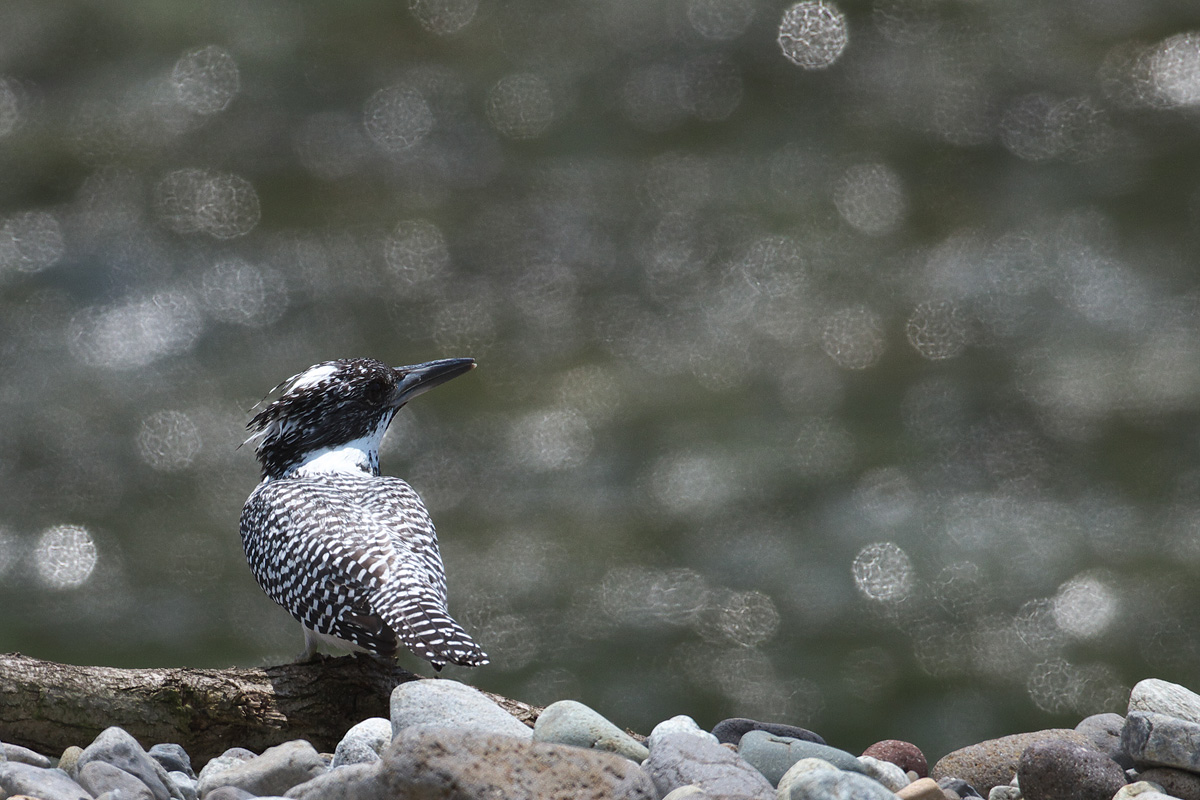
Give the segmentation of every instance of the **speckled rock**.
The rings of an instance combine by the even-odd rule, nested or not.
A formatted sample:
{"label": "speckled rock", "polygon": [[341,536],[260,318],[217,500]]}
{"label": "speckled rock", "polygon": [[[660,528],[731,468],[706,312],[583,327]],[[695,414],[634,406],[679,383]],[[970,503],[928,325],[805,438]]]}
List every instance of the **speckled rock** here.
{"label": "speckled rock", "polygon": [[1171,767],[1195,772],[1200,771],[1200,749],[1196,748],[1194,743],[1200,740],[1200,723],[1158,713],[1135,711],[1128,715],[1122,731],[1122,748],[1128,753],[1138,768],[1161,766]]}
{"label": "speckled rock", "polygon": [[532,739],[532,729],[522,723],[477,689],[449,679],[408,681],[396,687],[390,698],[390,716],[394,737],[402,730],[411,726],[426,725],[464,730],[468,729],[526,739]]}
{"label": "speckled rock", "polygon": [[27,764],[33,766],[44,768],[50,768],[52,764],[49,758],[25,747],[13,744],[5,743],[0,748],[0,761],[8,761]]}
{"label": "speckled rock", "polygon": [[1164,793],[1183,800],[1200,800],[1200,776],[1193,772],[1165,767],[1153,767],[1142,770],[1138,775],[1139,781],[1157,784]]}
{"label": "speckled rock", "polygon": [[485,797],[571,798],[575,800],[654,800],[658,796],[648,776],[632,761],[610,753],[481,732],[422,726],[401,731],[385,752],[378,768],[380,784],[395,795],[450,800],[469,800]]}
{"label": "speckled rock", "polygon": [[804,728],[781,723],[762,722],[746,718],[730,718],[720,722],[712,729],[712,733],[720,743],[730,743],[736,745],[744,734],[752,730],[762,730],[777,736],[781,736],[824,744],[825,740],[817,734]]}
{"label": "speckled rock", "polygon": [[923,778],[928,776],[928,764],[925,755],[916,745],[899,740],[884,740],[871,745],[863,751],[862,756],[868,756],[895,764],[905,771],[911,771],[916,773],[918,777]]}
{"label": "speckled rock", "polygon": [[1093,748],[1107,755],[1126,769],[1134,766],[1132,759],[1123,749],[1121,743],[1121,735],[1125,719],[1122,715],[1114,713],[1105,713],[1088,716],[1075,726],[1075,730],[1088,738]]}
{"label": "speckled rock", "polygon": [[93,796],[98,796],[106,792],[116,792],[124,800],[151,800],[154,796],[148,787],[132,775],[104,761],[91,761],[80,767],[77,782]]}
{"label": "speckled rock", "polygon": [[952,777],[964,780],[979,792],[986,794],[995,786],[1008,784],[1016,773],[1021,755],[1027,747],[1039,742],[1059,739],[1085,746],[1090,745],[1090,740],[1084,735],[1072,730],[1062,729],[1050,729],[1011,735],[989,740],[953,751],[937,761],[929,775],[940,783],[943,778]]}
{"label": "speckled rock", "polygon": [[1128,712],[1138,711],[1162,714],[1193,722],[1200,723],[1200,696],[1183,686],[1165,681],[1151,678],[1140,681],[1132,689],[1128,705]]}
{"label": "speckled rock", "polygon": [[1028,800],[1109,800],[1126,783],[1124,769],[1105,754],[1087,746],[1060,741],[1044,741],[1032,745],[1025,750],[1020,759],[1017,773],[1022,794]]}
{"label": "speckled rock", "polygon": [[652,750],[657,742],[668,735],[681,733],[694,736],[713,743],[718,743],[717,738],[710,733],[702,729],[689,715],[678,715],[655,725],[646,741],[646,746]]}
{"label": "speckled rock", "polygon": [[353,726],[342,738],[336,747],[331,766],[338,767],[351,764],[372,763],[380,759],[380,753],[392,740],[393,732],[390,720],[376,717],[365,720]]}
{"label": "speckled rock", "polygon": [[860,756],[858,760],[867,775],[888,788],[895,793],[910,783],[905,771],[895,764],[868,756]]}
{"label": "speckled rock", "polygon": [[634,739],[613,723],[586,705],[570,700],[563,700],[546,707],[539,716],[534,727],[533,740],[569,745],[614,753],[640,763],[650,755],[647,747]]}
{"label": "speckled rock", "polygon": [[197,777],[191,765],[190,757],[181,745],[172,743],[160,743],[153,746],[147,751],[149,756],[162,765],[167,772],[177,771],[182,772],[193,778]]}
{"label": "speckled rock", "polygon": [[80,754],[77,763],[77,774],[81,774],[84,767],[92,761],[103,761],[132,775],[148,788],[156,800],[167,800],[171,795],[165,770],[158,762],[152,759],[131,734],[116,726],[103,730]]}
{"label": "speckled rock", "polygon": [[802,774],[818,770],[834,770],[838,769],[828,762],[817,758],[806,758],[798,761],[789,768],[780,779],[777,784],[777,798],[785,798],[789,792],[791,784]]}
{"label": "speckled rock", "polygon": [[1146,800],[1156,800],[1170,796],[1162,793],[1164,788],[1152,782],[1143,780],[1129,784],[1123,787],[1114,795],[1112,800],[1131,800],[1136,797]]}
{"label": "speckled rock", "polygon": [[60,770],[43,768],[18,762],[0,762],[0,796],[27,795],[45,800],[92,800],[92,796],[73,780]]}
{"label": "speckled rock", "polygon": [[699,786],[713,800],[744,800],[748,798],[772,798],[775,794],[773,785],[757,770],[731,750],[715,742],[686,733],[676,733],[662,736],[650,747],[650,756],[643,766],[661,796],[683,785],[693,784]]}
{"label": "speckled rock", "polygon": [[924,777],[916,780],[896,792],[900,800],[945,800],[945,795],[940,786],[932,778]]}
{"label": "speckled rock", "polygon": [[988,794],[987,800],[1022,800],[1023,796],[1019,787],[1010,785],[994,786]]}
{"label": "speckled rock", "polygon": [[291,788],[326,772],[326,764],[308,741],[294,740],[269,748],[260,755],[212,775],[202,776],[198,784],[199,793],[202,797],[214,789],[223,786],[235,786],[256,795],[281,795]]}
{"label": "speckled rock", "polygon": [[295,798],[299,800],[388,800],[392,795],[384,788],[380,775],[380,759],[373,762],[344,765],[290,789],[284,794],[288,798]]}
{"label": "speckled rock", "polygon": [[791,766],[801,759],[810,758],[823,759],[839,769],[866,774],[865,768],[853,754],[826,745],[784,737],[775,736],[764,731],[750,731],[743,736],[738,745],[739,755],[763,774],[772,785],[776,785]]}
{"label": "speckled rock", "polygon": [[83,751],[81,747],[73,745],[65,748],[59,759],[58,768],[73,778],[77,772],[78,764],[78,760]]}
{"label": "speckled rock", "polygon": [[222,754],[211,759],[204,765],[198,776],[198,784],[201,788],[201,794],[205,794],[209,783],[214,786],[220,785],[215,779],[217,775],[255,757],[255,753],[247,749],[239,747],[226,749]]}
{"label": "speckled rock", "polygon": [[873,779],[860,774],[841,770],[816,770],[800,775],[787,786],[787,795],[777,794],[778,800],[850,800],[896,800],[896,795]]}

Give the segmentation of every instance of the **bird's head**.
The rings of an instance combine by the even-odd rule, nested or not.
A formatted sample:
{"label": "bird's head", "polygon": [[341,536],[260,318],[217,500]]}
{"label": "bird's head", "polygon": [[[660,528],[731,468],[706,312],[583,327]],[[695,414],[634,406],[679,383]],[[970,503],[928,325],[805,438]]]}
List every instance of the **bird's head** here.
{"label": "bird's head", "polygon": [[277,478],[304,465],[311,465],[322,459],[321,468],[360,468],[378,474],[378,447],[395,413],[411,399],[475,367],[472,358],[451,358],[394,368],[374,359],[355,358],[329,361],[317,364],[281,383],[275,390],[281,394],[247,423],[252,435],[243,444],[256,440],[256,455],[262,466],[263,477]]}

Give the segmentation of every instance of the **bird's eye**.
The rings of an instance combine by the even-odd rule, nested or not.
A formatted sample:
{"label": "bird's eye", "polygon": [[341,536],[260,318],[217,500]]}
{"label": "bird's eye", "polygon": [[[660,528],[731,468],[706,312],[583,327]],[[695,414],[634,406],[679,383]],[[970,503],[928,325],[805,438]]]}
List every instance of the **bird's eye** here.
{"label": "bird's eye", "polygon": [[367,402],[373,405],[377,405],[382,404],[386,397],[389,389],[384,381],[375,380],[368,383],[364,390],[364,396]]}

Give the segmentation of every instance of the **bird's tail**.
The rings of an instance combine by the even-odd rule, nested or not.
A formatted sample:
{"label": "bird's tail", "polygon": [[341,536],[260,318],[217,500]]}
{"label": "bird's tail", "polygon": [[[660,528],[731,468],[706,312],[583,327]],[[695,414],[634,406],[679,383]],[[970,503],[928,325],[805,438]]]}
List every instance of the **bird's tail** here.
{"label": "bird's tail", "polygon": [[480,666],[489,663],[488,656],[471,637],[447,612],[441,604],[428,598],[409,598],[406,602],[393,604],[386,610],[381,609],[381,615],[407,648],[439,669],[447,662],[465,666]]}

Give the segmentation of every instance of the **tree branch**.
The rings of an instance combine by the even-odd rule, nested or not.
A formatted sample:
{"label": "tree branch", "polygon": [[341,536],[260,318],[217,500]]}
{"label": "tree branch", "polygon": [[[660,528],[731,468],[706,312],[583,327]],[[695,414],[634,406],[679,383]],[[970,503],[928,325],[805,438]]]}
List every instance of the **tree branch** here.
{"label": "tree branch", "polygon": [[[320,751],[331,752],[348,728],[369,717],[389,717],[389,699],[396,684],[422,677],[370,657],[320,657],[310,662],[258,668],[202,669],[127,669],[65,665],[14,654],[0,654],[0,741],[21,745],[53,757],[70,745],[86,746],[103,728],[119,725],[146,746],[164,741],[181,744],[199,765],[230,747],[243,746],[257,752],[288,740],[306,739]],[[489,693],[490,697],[523,722],[531,726],[542,709]]]}

